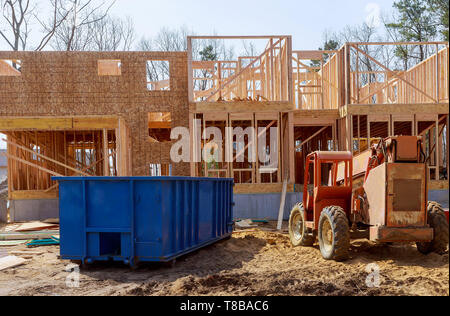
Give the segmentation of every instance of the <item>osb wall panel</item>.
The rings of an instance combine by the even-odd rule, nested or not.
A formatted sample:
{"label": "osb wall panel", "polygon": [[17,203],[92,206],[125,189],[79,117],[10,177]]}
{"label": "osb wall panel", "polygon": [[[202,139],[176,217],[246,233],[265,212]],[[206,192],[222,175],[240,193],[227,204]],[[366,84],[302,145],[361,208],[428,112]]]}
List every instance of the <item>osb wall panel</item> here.
{"label": "osb wall panel", "polygon": [[[22,61],[21,77],[0,76],[0,116],[66,116],[89,115],[117,115],[124,118],[131,131],[133,176],[149,175],[149,163],[170,163],[170,143],[153,144],[148,141],[148,130],[147,113],[154,111],[171,112],[173,126],[188,126],[188,113],[187,52],[182,52],[47,52],[0,52],[0,59],[17,59]],[[146,85],[146,64],[147,60],[166,60],[170,61],[171,91],[148,91]],[[98,59],[116,59],[121,61],[121,76],[98,76]],[[188,176],[190,171],[188,163],[173,164],[173,175]]]}

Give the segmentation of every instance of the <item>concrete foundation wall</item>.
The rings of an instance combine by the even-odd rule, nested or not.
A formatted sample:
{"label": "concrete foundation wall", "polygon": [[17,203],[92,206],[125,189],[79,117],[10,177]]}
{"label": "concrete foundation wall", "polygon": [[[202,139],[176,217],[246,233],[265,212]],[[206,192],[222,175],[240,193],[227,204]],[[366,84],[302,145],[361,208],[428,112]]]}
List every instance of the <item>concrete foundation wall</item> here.
{"label": "concrete foundation wall", "polygon": [[439,190],[435,191],[430,191],[429,194],[429,198],[428,196],[429,201],[434,201],[440,204],[445,208],[448,209],[449,207],[449,190]]}
{"label": "concrete foundation wall", "polygon": [[[280,204],[281,194],[277,193],[272,194],[244,194],[234,195],[235,206],[234,209],[234,218],[245,219],[249,218],[254,219],[260,219],[277,220]],[[302,202],[303,197],[303,193],[288,193],[286,197],[286,202],[284,212],[284,220],[288,220],[292,207],[297,203]],[[429,200],[437,202],[447,209],[449,208],[449,190],[442,190],[440,191],[429,191]]]}
{"label": "concrete foundation wall", "polygon": [[[248,218],[255,219],[260,219],[277,220],[280,204],[281,194],[277,193],[271,194],[234,194],[234,200],[235,204],[234,211],[234,218],[244,219]],[[42,220],[59,217],[59,203],[57,199],[51,199],[47,200],[16,200],[10,202],[10,217],[11,221],[16,222]],[[290,211],[295,204],[302,201],[302,193],[287,193],[283,219],[288,221]],[[449,208],[449,190],[442,190],[440,191],[430,191],[429,196],[429,200],[438,202],[445,208]],[[6,201],[0,201],[0,220],[6,220]]]}
{"label": "concrete foundation wall", "polygon": [[2,199],[0,199],[0,222],[5,223],[7,222],[7,201]]}
{"label": "concrete foundation wall", "polygon": [[[254,219],[260,219],[277,220],[280,206],[281,194],[277,193],[271,194],[238,194],[234,195],[234,200],[235,204],[234,211],[234,219],[245,219],[249,218]],[[284,219],[288,221],[292,207],[297,203],[301,203],[303,194],[301,193],[287,193],[284,211]]]}
{"label": "concrete foundation wall", "polygon": [[59,218],[59,199],[43,199],[39,200],[16,200],[10,201],[10,222],[21,222],[41,220],[45,220],[51,218]]}

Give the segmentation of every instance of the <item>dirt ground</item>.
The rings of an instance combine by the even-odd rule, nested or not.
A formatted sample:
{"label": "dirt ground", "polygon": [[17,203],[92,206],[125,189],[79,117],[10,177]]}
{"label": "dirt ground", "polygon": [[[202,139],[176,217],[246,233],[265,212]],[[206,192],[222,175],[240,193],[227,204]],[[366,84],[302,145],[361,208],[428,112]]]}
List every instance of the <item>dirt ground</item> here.
{"label": "dirt ground", "polygon": [[[162,265],[145,265],[134,271],[120,264],[102,263],[81,270],[79,278],[79,287],[67,287],[66,280],[74,275],[64,271],[70,262],[58,260],[59,248],[55,246],[32,249],[32,251],[42,251],[44,254],[28,256],[29,261],[23,266],[0,271],[0,295],[197,295],[245,295],[254,296],[287,295],[429,295],[449,296],[449,259],[448,252],[442,256],[435,254],[425,256],[419,253],[414,245],[378,245],[365,240],[356,240],[352,242],[351,259],[342,263],[323,260],[317,246],[313,248],[292,248],[287,235],[259,230],[235,233],[231,239],[220,242],[194,253],[178,259],[174,266]],[[366,279],[374,281],[366,270],[369,264],[375,264],[379,267],[380,283],[379,287],[367,287]],[[29,250],[24,245],[0,249],[0,256],[11,251]]]}

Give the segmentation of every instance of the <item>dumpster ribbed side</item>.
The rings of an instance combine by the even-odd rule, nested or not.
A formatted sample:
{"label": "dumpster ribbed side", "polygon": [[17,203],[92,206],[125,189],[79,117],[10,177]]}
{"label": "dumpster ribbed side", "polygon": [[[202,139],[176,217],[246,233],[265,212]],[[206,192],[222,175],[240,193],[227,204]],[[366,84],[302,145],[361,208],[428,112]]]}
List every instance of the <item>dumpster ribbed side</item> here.
{"label": "dumpster ribbed side", "polygon": [[82,260],[89,262],[100,260],[114,260],[132,264],[138,261],[167,261],[230,236],[232,232],[233,179],[227,179],[163,177],[158,178],[148,177],[115,178],[104,177],[59,177],[54,179],[60,182],[61,258],[66,259]]}

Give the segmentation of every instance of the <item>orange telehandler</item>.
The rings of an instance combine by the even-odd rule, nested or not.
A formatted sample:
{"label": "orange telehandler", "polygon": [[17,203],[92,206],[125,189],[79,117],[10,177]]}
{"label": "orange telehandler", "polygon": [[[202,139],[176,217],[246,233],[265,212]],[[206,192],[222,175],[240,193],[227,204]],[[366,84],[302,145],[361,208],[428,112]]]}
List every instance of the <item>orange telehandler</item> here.
{"label": "orange telehandler", "polygon": [[406,242],[416,242],[418,250],[425,255],[432,252],[441,253],[446,252],[449,236],[448,215],[438,203],[428,201],[427,159],[423,153],[421,136],[396,136],[382,140],[366,152],[356,157],[349,152],[315,152],[308,155],[306,161],[303,203],[295,205],[291,212],[289,222],[289,234],[293,246],[312,246],[318,238],[321,253],[324,259],[340,261],[347,259],[349,252],[351,231],[367,231],[370,240],[383,243]]}

